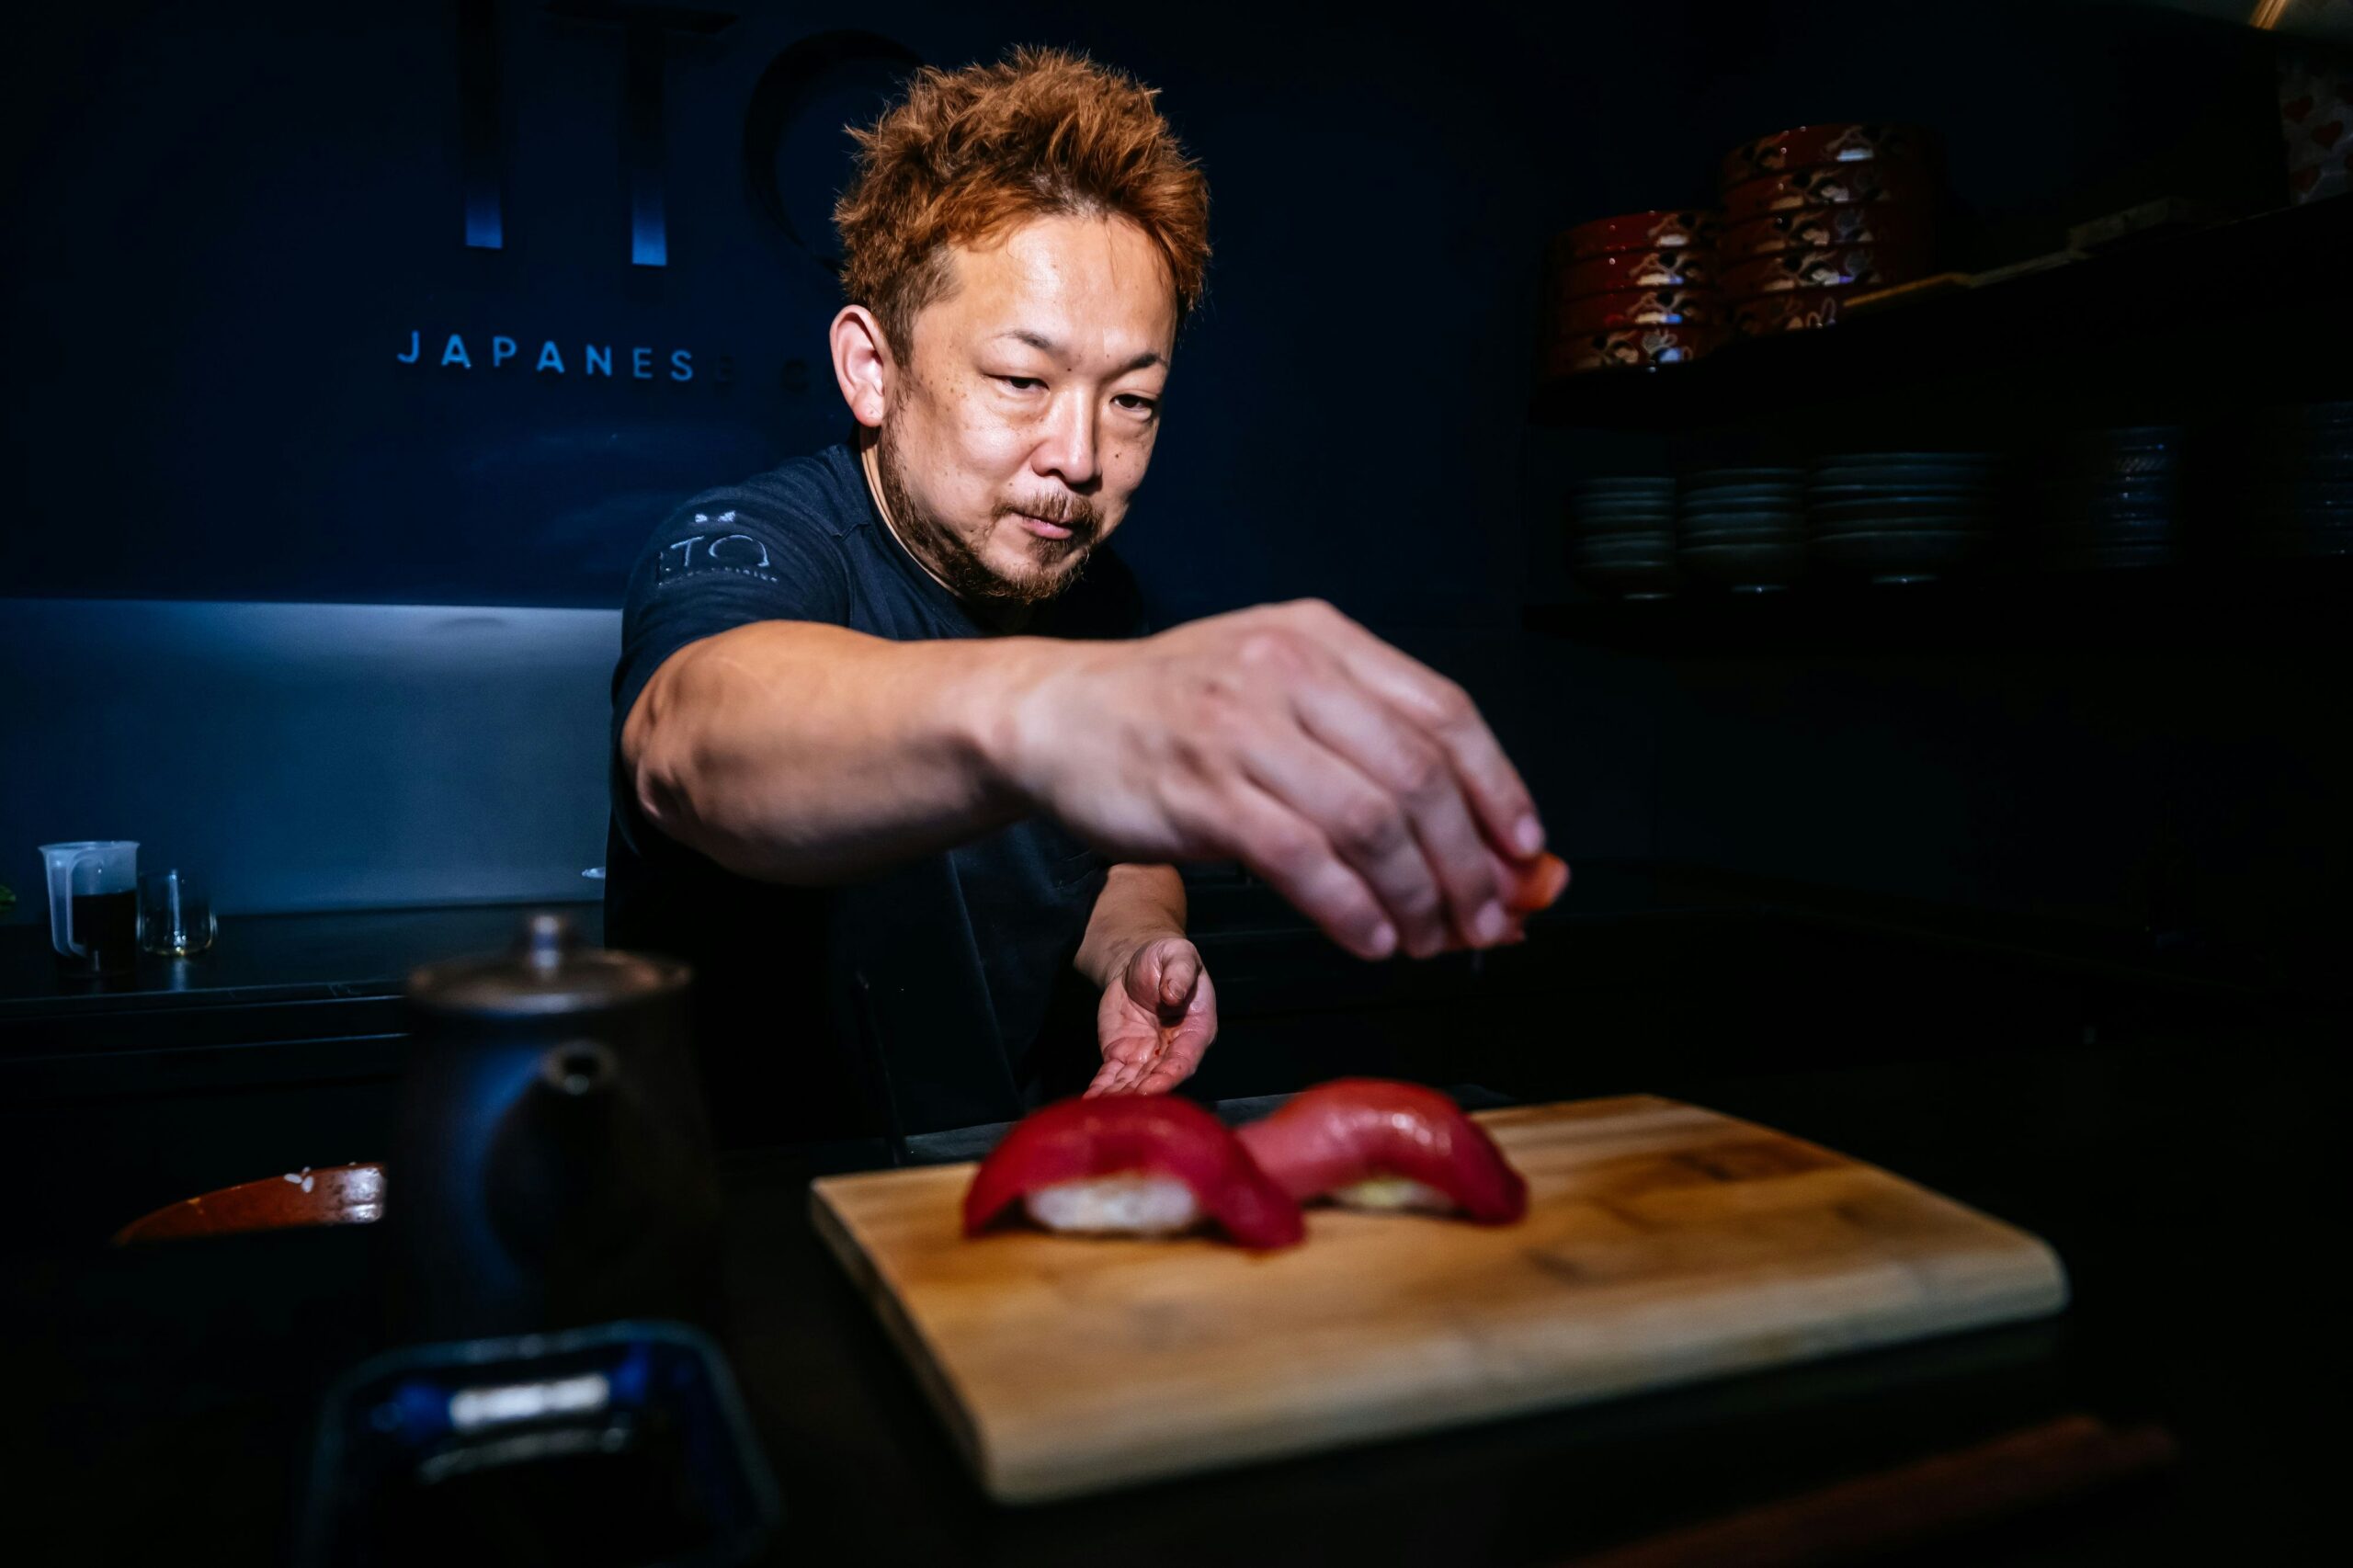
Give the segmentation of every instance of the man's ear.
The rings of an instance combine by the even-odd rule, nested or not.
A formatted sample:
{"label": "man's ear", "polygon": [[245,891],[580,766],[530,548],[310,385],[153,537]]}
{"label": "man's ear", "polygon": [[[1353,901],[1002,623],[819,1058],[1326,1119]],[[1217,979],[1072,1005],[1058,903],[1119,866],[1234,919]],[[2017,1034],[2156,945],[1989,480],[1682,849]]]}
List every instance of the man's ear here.
{"label": "man's ear", "polygon": [[832,322],[829,335],[831,354],[839,389],[855,419],[869,428],[880,428],[889,400],[890,382],[896,370],[888,342],[878,319],[866,307],[854,304],[844,307]]}

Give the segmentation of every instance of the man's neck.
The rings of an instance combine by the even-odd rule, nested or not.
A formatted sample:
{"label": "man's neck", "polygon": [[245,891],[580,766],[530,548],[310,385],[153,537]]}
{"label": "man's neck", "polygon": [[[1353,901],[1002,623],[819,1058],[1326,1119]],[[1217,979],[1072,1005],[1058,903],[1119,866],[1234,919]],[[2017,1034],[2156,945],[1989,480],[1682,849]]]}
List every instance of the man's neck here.
{"label": "man's neck", "polygon": [[1031,607],[1025,604],[975,599],[957,594],[932,568],[900,528],[892,514],[881,476],[878,431],[861,426],[858,448],[862,470],[874,507],[896,542],[927,576],[971,612],[1001,632],[1017,631],[1030,619]]}
{"label": "man's neck", "polygon": [[870,429],[861,429],[859,447],[860,462],[869,492],[877,512],[904,551],[940,587],[953,595],[953,591],[924,560],[898,528],[881,480],[879,448],[879,437]]}

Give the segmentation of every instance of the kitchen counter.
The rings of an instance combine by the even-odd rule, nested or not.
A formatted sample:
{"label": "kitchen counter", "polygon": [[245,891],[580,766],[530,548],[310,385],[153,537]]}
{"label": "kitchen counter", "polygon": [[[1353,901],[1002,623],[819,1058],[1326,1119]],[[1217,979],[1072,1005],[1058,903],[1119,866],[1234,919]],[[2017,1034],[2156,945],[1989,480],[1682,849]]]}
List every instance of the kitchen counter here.
{"label": "kitchen counter", "polygon": [[[303,1007],[324,1020],[338,1006],[365,1018],[368,1006],[396,1000],[406,971],[421,963],[507,946],[526,913],[548,907],[568,915],[589,943],[602,939],[602,903],[589,900],[567,903],[463,905],[224,916],[215,950],[195,960],[141,958],[136,973],[97,981],[64,979],[56,968],[41,908],[24,903],[0,919],[0,1050],[63,1049],[99,1037],[119,1047],[125,1039],[166,1040],[204,1011]],[[1993,949],[2034,952],[2075,964],[2238,985],[2276,986],[2284,979],[2244,956],[2164,952],[2127,934],[1670,865],[1582,861],[1569,896],[1540,922],[1614,922],[1702,915],[1808,921]],[[1206,944],[1245,953],[1279,942],[1324,949],[1356,974],[1440,975],[1470,966],[1468,958],[1369,971],[1346,960],[1264,884],[1224,865],[1187,869],[1193,930]]]}
{"label": "kitchen counter", "polygon": [[[2287,1561],[2330,1496],[2323,1448],[2298,1441],[2316,1369],[2333,1364],[2336,1330],[2322,1271],[2335,1229],[2321,1196],[2332,1165],[2316,1084],[2336,1034],[2268,1024],[2234,1030],[2151,1030],[2091,1048],[2025,1049],[1993,1041],[1970,1061],[1913,1058],[1791,1071],[1656,1068],[1642,1085],[1764,1121],[1872,1160],[2043,1234],[2068,1262],[2077,1300],[2063,1319],[1027,1510],[991,1506],[965,1476],[916,1385],[806,1223],[807,1159],[785,1151],[729,1160],[728,1345],[785,1500],[777,1562],[1540,1563],[1970,1443],[2069,1411],[2165,1425],[2182,1447],[2178,1470],[2029,1516],[1917,1562]],[[66,1561],[126,1561],[198,1541],[206,1559],[260,1562],[282,1552],[311,1403],[325,1378],[380,1343],[381,1228],[357,1227],[127,1251],[18,1254],[0,1263],[12,1344],[25,1351],[6,1460],[35,1535]],[[1561,1062],[1541,1094],[1586,1092],[1584,1070]]]}
{"label": "kitchen counter", "polygon": [[[175,960],[141,955],[134,973],[95,980],[65,978],[56,965],[42,906],[21,906],[0,928],[0,1048],[63,1050],[98,1040],[119,1050],[126,1041],[187,1040],[204,1034],[203,1014],[231,1011],[254,1016],[298,1013],[309,1033],[369,1018],[396,997],[409,969],[453,955],[504,948],[529,909],[548,906],[570,916],[587,942],[602,938],[602,903],[594,902],[542,905],[481,904],[404,909],[222,915],[216,947],[199,959]],[[249,1017],[233,1026],[247,1032],[257,1027]]]}
{"label": "kitchen counter", "polygon": [[[2047,1051],[2152,1025],[2343,1012],[2341,980],[2308,985],[2245,959],[2161,946],[2137,936],[1647,864],[1583,864],[1567,898],[1532,923],[1528,945],[1487,954],[1366,966],[1330,945],[1264,886],[1216,867],[1189,874],[1194,929],[1221,994],[1222,1035],[1192,1088],[1209,1100],[1281,1093],[1344,1072],[1497,1085],[1523,1096],[1654,1088],[1664,1072],[1737,1071],[1756,1057],[1756,1020],[1805,1017],[1810,1027],[1775,1048],[1777,1067],[1795,1072],[1847,1062],[1975,1056],[1988,1040]],[[131,980],[95,987],[59,980],[39,920],[0,923],[0,1187],[44,1186],[55,1168],[80,1162],[79,1175],[17,1224],[18,1237],[91,1241],[157,1205],[261,1174],[382,1156],[405,1036],[399,986],[415,964],[506,945],[523,905],[229,917],[215,952],[199,960],[150,961]],[[597,904],[564,906],[592,940],[602,929]],[[879,1164],[893,1152],[864,1150],[847,1157]],[[1562,1063],[1577,1069],[1565,1087],[1552,1086]]]}
{"label": "kitchen counter", "polygon": [[[506,946],[526,909],[504,905],[224,916],[214,950],[196,960],[140,959],[135,973],[97,982],[62,978],[51,951],[45,908],[18,906],[0,927],[0,1189],[47,1193],[11,1226],[17,1239],[45,1243],[102,1237],[148,1209],[256,1175],[378,1157],[386,1142],[406,1024],[399,997],[405,972],[420,963]],[[562,907],[592,941],[602,932],[600,903]]]}

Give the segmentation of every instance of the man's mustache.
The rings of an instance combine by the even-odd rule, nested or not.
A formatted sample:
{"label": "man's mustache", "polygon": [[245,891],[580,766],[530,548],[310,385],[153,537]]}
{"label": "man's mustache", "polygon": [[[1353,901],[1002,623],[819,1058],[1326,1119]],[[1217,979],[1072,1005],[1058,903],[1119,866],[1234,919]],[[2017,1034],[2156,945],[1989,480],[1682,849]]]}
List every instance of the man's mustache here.
{"label": "man's mustache", "polygon": [[1043,497],[1009,504],[1000,509],[999,516],[1024,515],[1070,528],[1074,539],[1091,538],[1097,529],[1098,515],[1093,504],[1086,498],[1065,494]]}

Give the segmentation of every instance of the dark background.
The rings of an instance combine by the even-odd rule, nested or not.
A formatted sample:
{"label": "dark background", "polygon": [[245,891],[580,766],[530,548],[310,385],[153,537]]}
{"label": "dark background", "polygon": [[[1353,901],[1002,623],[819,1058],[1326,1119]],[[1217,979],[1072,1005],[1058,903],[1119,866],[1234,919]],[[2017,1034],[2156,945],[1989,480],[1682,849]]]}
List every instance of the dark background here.
{"label": "dark background", "polygon": [[[651,521],[685,494],[826,444],[846,427],[822,335],[840,298],[828,267],[830,196],[847,177],[847,120],[870,121],[894,74],[852,54],[797,98],[770,169],[748,169],[745,141],[764,70],[797,43],[852,28],[952,65],[1031,40],[1083,47],[1149,81],[1212,182],[1216,256],[1208,303],[1189,332],[1148,498],[1125,541],[1165,619],[1317,592],[1373,620],[1480,625],[1518,604],[1528,513],[1518,481],[1543,239],[1591,213],[1710,200],[1717,153],[1756,130],[1832,116],[1918,119],[1942,131],[1956,205],[1995,225],[1998,259],[2053,247],[2064,223],[2109,208],[2172,142],[2270,132],[2217,93],[2246,76],[2250,35],[2146,7],[2057,4],[1475,6],[1409,19],[1352,7],[1188,6],[1184,23],[1099,6],[741,5],[716,33],[665,32],[666,266],[632,266],[624,143],[624,29],[525,0],[471,7],[492,17],[504,246],[465,245],[459,1],[371,7],[290,4],[54,7],[17,46],[1,130],[10,157],[6,465],[15,494],[0,577],[10,596],[610,607]],[[808,248],[754,202],[746,178],[768,180]],[[613,351],[611,377],[585,368],[589,344]],[[513,338],[517,357],[492,368],[493,335]],[[438,363],[456,333],[472,368]],[[692,355],[693,381],[671,380],[675,350]],[[533,369],[551,340],[563,373]]]}
{"label": "dark background", "polygon": [[[6,210],[0,329],[7,351],[0,536],[0,881],[35,891],[39,841],[121,835],[199,872],[233,912],[576,896],[602,855],[605,694],[621,574],[655,519],[685,494],[824,444],[844,428],[821,334],[836,303],[822,222],[847,165],[841,121],[872,115],[892,74],[854,59],[818,78],[767,160],[745,151],[763,74],[797,41],[858,28],[951,65],[1027,40],[1081,46],[1149,81],[1212,181],[1214,259],[1208,302],[1185,336],[1153,482],[1121,540],[1162,624],[1293,594],[1321,594],[1471,685],[1540,792],[1557,840],[1573,858],[1673,860],[2121,929],[2260,946],[2342,921],[2343,682],[2298,654],[1984,646],[1923,658],[1870,644],[1684,656],[1524,631],[1521,606],[1574,596],[1560,568],[1560,494],[1576,473],[1664,455],[1655,438],[1543,430],[1528,422],[1544,238],[1597,213],[1707,199],[1721,151],[1768,128],[1836,117],[1919,120],[1943,142],[1951,259],[1982,266],[2052,249],[2068,223],[2172,190],[2278,205],[2269,40],[2188,8],[2084,3],[1461,6],[1409,16],[1344,7],[737,5],[716,31],[668,34],[662,121],[668,265],[631,265],[623,31],[605,6],[490,6],[504,247],[466,247],[460,5],[51,7],[14,39],[0,112]],[[2184,399],[2261,394],[2221,362]],[[809,244],[796,244],[755,194],[765,186]],[[585,375],[586,345],[611,347],[614,375]],[[1924,437],[1954,412],[1922,397]],[[458,333],[473,367],[437,363]],[[531,368],[551,339],[566,373]]]}
{"label": "dark background", "polygon": [[[152,1560],[156,1540],[263,1562],[286,1531],[312,1401],[374,1323],[371,1271],[366,1226],[186,1249],[101,1246],[132,1215],[233,1181],[385,1153],[407,1040],[397,980],[411,965],[504,941],[520,903],[595,896],[621,569],[674,502],[838,437],[821,332],[837,302],[815,247],[847,159],[840,121],[872,114],[890,73],[838,69],[746,167],[760,81],[796,42],[859,28],[951,65],[1027,40],[1083,46],[1149,80],[1213,185],[1211,292],[1180,347],[1160,461],[1122,544],[1163,624],[1287,595],[1322,594],[1469,686],[1529,778],[1580,881],[1522,948],[1417,964],[1358,965],[1247,887],[1203,874],[1193,904],[1225,1026],[1192,1092],[1220,1100],[1368,1071],[1545,1100],[1643,1089],[1694,1100],[1847,1150],[2052,1239],[2077,1283],[2066,1375],[2044,1392],[2041,1346],[1927,1374],[1877,1358],[1540,1426],[1523,1422],[1009,1520],[972,1503],[915,1392],[830,1264],[777,1242],[806,1207],[793,1169],[731,1165],[748,1312],[733,1344],[805,1551],[1098,1562],[1106,1539],[1176,1560],[1213,1536],[1270,1558],[1358,1544],[1377,1558],[1531,1560],[1989,1435],[2032,1398],[2176,1427],[2190,1473],[2115,1504],[2114,1560],[2255,1554],[2318,1517],[2323,1449],[2293,1440],[2324,1338],[2322,1057],[2343,1034],[2350,578],[2296,566],[2229,586],[2185,578],[2176,616],[1898,590],[1870,616],[1797,594],[1751,618],[1692,601],[1640,633],[1563,571],[1563,496],[1581,474],[1668,470],[1740,431],[1557,429],[1530,415],[1547,236],[1587,217],[1708,199],[1719,153],[1775,127],[1847,118],[1921,121],[1943,146],[1947,261],[1984,267],[2052,250],[2069,224],[2173,193],[2236,211],[2284,203],[2271,54],[2239,0],[1459,4],[1406,16],[1346,7],[735,4],[725,28],[672,40],[662,81],[667,265],[632,267],[625,45],[611,6],[419,4],[53,6],[10,23],[0,75],[0,1189],[17,1196],[0,1302],[28,1316],[19,1475],[75,1561]],[[2353,397],[2344,253],[2292,250],[2180,283],[2179,314],[2143,311],[2131,356],[2062,324],[2030,358],[1966,339],[1849,390],[1871,434],[1824,425],[1818,444],[2021,444],[2103,420],[2185,423],[2302,396]],[[118,835],[195,872],[231,914],[218,951],[103,994],[59,983],[46,946],[36,844]],[[466,247],[464,17],[493,42],[502,248]],[[2101,1562],[2040,1517],[2040,1562]],[[1794,348],[1833,365],[1865,335],[1844,327]],[[1814,416],[1795,390],[1756,412],[1785,430]],[[455,332],[474,367],[437,363]]]}

